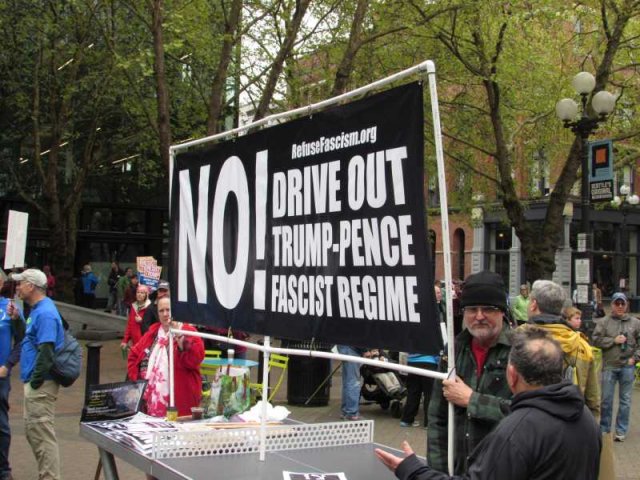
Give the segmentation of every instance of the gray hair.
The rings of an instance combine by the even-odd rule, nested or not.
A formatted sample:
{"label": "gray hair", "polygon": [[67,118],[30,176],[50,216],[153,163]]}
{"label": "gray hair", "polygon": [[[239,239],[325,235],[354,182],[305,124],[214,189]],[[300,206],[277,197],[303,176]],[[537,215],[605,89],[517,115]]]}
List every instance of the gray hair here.
{"label": "gray hair", "polygon": [[560,315],[565,304],[566,298],[565,290],[561,286],[554,282],[549,280],[538,280],[533,283],[530,295],[531,299],[536,300],[539,310],[543,313],[555,315]]}

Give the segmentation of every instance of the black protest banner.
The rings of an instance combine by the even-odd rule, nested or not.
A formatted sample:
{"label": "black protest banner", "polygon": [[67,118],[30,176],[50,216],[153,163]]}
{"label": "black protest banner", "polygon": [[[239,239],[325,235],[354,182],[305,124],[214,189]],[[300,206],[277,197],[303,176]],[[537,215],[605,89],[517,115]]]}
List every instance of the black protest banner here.
{"label": "black protest banner", "polygon": [[431,353],[440,351],[441,339],[435,308],[431,261],[427,247],[423,194],[423,121],[422,86],[414,82],[358,101],[199,150],[176,155],[172,181],[170,254],[173,314],[177,319],[202,325],[226,327],[280,337]]}

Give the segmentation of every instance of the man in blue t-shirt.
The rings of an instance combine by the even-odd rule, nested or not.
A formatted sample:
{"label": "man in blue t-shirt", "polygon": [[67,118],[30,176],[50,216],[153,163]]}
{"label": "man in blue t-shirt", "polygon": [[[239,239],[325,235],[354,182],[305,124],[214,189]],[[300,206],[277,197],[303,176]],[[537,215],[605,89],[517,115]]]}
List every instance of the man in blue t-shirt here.
{"label": "man in blue t-shirt", "polygon": [[11,317],[10,313],[17,308],[10,299],[5,297],[5,287],[6,275],[0,269],[0,480],[6,480],[12,478],[9,462],[9,451],[11,440],[11,436],[8,413],[9,407],[9,395],[11,386],[10,375],[11,369],[19,360],[22,340],[25,332],[24,320],[19,311],[15,320]]}
{"label": "man in blue t-shirt", "polygon": [[[52,300],[46,296],[47,282],[46,276],[42,271],[35,269],[28,269],[21,273],[12,275],[11,278],[17,282],[16,290],[19,297],[31,306],[31,311],[26,323],[26,334],[22,343],[21,356],[21,378],[24,383],[24,412],[26,436],[38,463],[39,478],[60,479],[59,451],[54,427],[55,407],[59,386],[51,377],[50,372],[54,359],[54,352],[62,347],[64,340],[64,332],[61,318]],[[12,318],[17,317],[17,311],[11,311]]]}

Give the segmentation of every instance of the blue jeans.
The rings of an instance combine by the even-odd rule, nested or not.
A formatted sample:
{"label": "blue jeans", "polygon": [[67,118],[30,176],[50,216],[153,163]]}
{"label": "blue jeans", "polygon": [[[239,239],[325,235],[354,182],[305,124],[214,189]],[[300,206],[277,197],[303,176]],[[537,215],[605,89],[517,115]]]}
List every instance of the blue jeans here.
{"label": "blue jeans", "polygon": [[600,428],[603,433],[609,433],[611,430],[615,384],[619,382],[619,404],[616,418],[615,431],[616,435],[626,435],[629,427],[629,419],[635,371],[635,366],[628,365],[623,367],[611,369],[604,369],[602,379],[602,399]]}
{"label": "blue jeans", "polygon": [[[359,414],[360,384],[360,363],[343,362],[342,367],[342,401],[341,406],[342,414],[346,416],[354,416]],[[355,356],[360,357],[359,353],[351,347],[338,344],[337,349],[340,354]]]}
{"label": "blue jeans", "polygon": [[0,378],[0,478],[4,478],[11,470],[9,464],[9,449],[11,440],[11,436],[8,413],[9,407],[10,377]]}

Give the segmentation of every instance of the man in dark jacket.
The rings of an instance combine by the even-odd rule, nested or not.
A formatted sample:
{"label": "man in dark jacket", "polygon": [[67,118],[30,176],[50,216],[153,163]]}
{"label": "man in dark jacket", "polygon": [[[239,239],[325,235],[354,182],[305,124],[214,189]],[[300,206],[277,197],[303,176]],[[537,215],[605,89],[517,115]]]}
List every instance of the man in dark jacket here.
{"label": "man in dark jacket", "polygon": [[456,356],[455,367],[458,376],[454,379],[434,382],[428,413],[428,459],[433,468],[443,471],[447,470],[448,402],[455,404],[455,424],[454,473],[464,473],[467,469],[468,457],[478,443],[480,443],[509,411],[511,394],[505,377],[510,345],[507,335],[508,325],[504,320],[504,315],[508,307],[506,301],[506,290],[502,278],[496,273],[485,271],[468,276],[463,287],[460,300],[465,328],[456,338],[455,347]]}
{"label": "man in dark jacket", "polygon": [[594,480],[598,477],[600,442],[599,427],[584,403],[584,399],[578,388],[570,382],[562,380],[563,364],[563,353],[558,343],[539,327],[528,325],[512,333],[512,348],[507,369],[507,379],[514,396],[511,406],[512,413],[499,423],[496,429],[479,444],[470,457],[468,472],[454,478],[430,468],[417,459],[407,442],[402,443],[407,456],[403,459],[377,448],[375,454],[401,479],[421,480],[468,479],[508,479],[512,480],[563,479],[574,478],[584,480]]}

